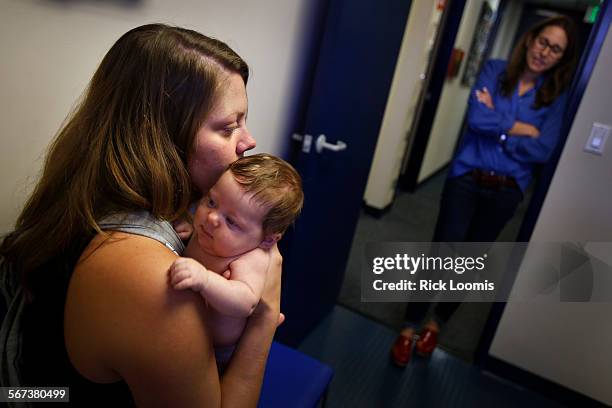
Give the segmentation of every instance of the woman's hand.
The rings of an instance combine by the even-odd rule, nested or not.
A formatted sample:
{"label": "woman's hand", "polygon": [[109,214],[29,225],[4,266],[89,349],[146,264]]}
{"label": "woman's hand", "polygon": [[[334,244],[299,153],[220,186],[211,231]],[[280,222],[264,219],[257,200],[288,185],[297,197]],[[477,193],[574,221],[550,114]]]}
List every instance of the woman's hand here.
{"label": "woman's hand", "polygon": [[516,136],[521,136],[534,138],[538,138],[540,135],[539,129],[532,125],[524,122],[516,121],[508,132],[508,134]]}
{"label": "woman's hand", "polygon": [[265,287],[261,299],[251,317],[252,320],[254,318],[267,320],[272,322],[276,325],[280,325],[284,320],[284,316],[280,312],[280,298],[281,286],[282,264],[282,257],[276,244],[269,250],[270,256],[270,262],[268,268]]}
{"label": "woman's hand", "polygon": [[494,110],[494,106],[492,97],[487,88],[485,87],[484,86],[482,90],[476,90],[475,93],[477,100],[481,103],[488,107],[489,109]]}

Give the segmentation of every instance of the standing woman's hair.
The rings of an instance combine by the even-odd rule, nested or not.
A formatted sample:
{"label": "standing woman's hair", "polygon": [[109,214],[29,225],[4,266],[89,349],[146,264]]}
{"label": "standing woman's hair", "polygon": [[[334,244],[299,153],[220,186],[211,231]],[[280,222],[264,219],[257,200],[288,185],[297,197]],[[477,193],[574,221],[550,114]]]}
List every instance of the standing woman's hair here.
{"label": "standing woman's hair", "polygon": [[523,34],[514,49],[506,69],[506,74],[500,79],[502,95],[510,97],[515,90],[520,78],[526,67],[526,57],[528,47],[546,27],[556,26],[564,30],[567,38],[567,44],[562,56],[555,66],[544,74],[544,84],[537,90],[534,108],[550,105],[563,91],[570,84],[577,61],[577,37],[575,25],[571,19],[565,16],[558,16],[543,20]]}
{"label": "standing woman's hair", "polygon": [[5,238],[0,248],[0,253],[20,269],[23,284],[29,290],[46,263],[63,256],[86,238],[90,239],[100,229],[96,221],[113,212],[146,210],[156,217],[173,220],[185,212],[192,197],[193,188],[187,168],[188,158],[194,148],[195,134],[213,107],[224,73],[239,73],[246,84],[248,77],[248,65],[224,43],[190,30],[158,24],[136,27],[122,36],[107,53],[94,75],[81,102],[59,131],[49,149],[41,177],[18,219],[14,231]]}

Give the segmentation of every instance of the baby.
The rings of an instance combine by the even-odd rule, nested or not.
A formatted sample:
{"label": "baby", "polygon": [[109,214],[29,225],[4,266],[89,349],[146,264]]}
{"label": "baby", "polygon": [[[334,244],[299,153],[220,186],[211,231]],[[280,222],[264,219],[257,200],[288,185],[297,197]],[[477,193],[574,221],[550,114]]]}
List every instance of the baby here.
{"label": "baby", "polygon": [[250,315],[258,304],[265,284],[267,269],[270,259],[269,249],[275,244],[300,213],[304,201],[300,177],[292,166],[279,158],[266,154],[257,154],[239,159],[230,165],[217,182],[200,201],[194,216],[193,233],[181,258],[177,259],[170,268],[171,283],[175,289],[191,289],[201,294],[209,306],[208,322],[212,332],[217,360],[221,368],[228,361]]}

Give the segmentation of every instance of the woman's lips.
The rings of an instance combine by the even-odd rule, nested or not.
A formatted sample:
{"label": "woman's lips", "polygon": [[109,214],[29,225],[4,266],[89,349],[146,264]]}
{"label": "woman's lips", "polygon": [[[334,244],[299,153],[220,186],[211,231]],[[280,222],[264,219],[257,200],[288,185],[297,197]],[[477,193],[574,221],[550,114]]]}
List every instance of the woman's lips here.
{"label": "woman's lips", "polygon": [[540,67],[545,65],[545,64],[544,60],[536,57],[533,58],[533,63],[538,66]]}

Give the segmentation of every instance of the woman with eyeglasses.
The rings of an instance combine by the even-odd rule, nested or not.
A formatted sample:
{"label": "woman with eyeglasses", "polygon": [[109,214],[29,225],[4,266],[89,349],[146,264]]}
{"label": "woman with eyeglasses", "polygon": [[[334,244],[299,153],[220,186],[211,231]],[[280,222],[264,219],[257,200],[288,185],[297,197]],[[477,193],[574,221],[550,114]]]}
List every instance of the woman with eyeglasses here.
{"label": "woman with eyeglasses", "polygon": [[[491,60],[484,65],[469,97],[466,129],[452,163],[442,194],[439,213],[433,238],[433,242],[494,242],[505,225],[513,216],[533,175],[535,166],[547,162],[558,142],[567,98],[567,92],[577,60],[577,37],[573,22],[564,15],[544,20],[527,31],[515,47],[509,61]],[[425,319],[430,304],[413,302],[407,307],[406,324],[393,345],[390,356],[396,365],[405,366],[410,359],[414,336],[418,327],[423,323],[415,348],[419,355],[430,356],[437,344],[437,337],[441,327],[460,305],[455,302],[436,303],[430,317]]]}

